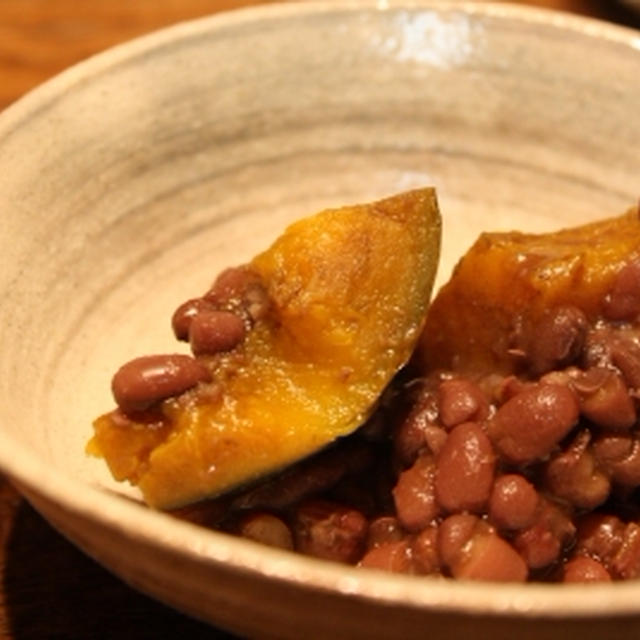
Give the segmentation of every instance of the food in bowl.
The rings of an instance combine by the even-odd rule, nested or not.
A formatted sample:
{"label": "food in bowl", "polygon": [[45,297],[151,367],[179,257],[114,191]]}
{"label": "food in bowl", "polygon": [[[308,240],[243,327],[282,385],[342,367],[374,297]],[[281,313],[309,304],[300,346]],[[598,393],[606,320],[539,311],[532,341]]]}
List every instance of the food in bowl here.
{"label": "food in bowl", "polygon": [[[586,581],[636,578],[640,576],[640,526],[637,500],[640,483],[640,433],[638,429],[638,392],[640,388],[640,209],[635,207],[622,216],[548,234],[498,233],[481,235],[457,265],[449,282],[441,289],[431,305],[413,366],[424,378],[409,417],[395,434],[403,465],[411,465],[398,476],[416,474],[415,466],[432,467],[434,502],[440,523],[438,537],[439,556],[449,574],[470,577],[494,577],[495,566],[489,567],[487,529],[508,541],[526,563],[528,579]],[[505,555],[500,551],[493,564],[503,567]],[[457,537],[450,551],[450,528]],[[485,544],[476,555],[474,545]]]}
{"label": "food in bowl", "polygon": [[[422,314],[410,327],[425,326],[411,361],[396,371],[410,355],[405,351],[359,416],[369,418],[317,443],[315,456],[298,455],[259,470],[253,467],[243,480],[257,479],[249,487],[235,481],[212,491],[223,494],[173,511],[178,517],[316,557],[396,572],[490,581],[600,582],[640,577],[640,516],[635,502],[640,484],[640,432],[638,431],[637,398],[640,389],[640,213],[636,207],[623,216],[544,235],[515,233],[483,234],[459,262],[450,279],[426,311],[430,285],[418,287],[426,296]],[[250,292],[255,271],[224,271],[212,294],[181,306],[172,319],[177,338],[190,338],[196,362],[202,361],[195,317],[213,303],[239,299],[243,314],[257,301]],[[128,406],[120,396],[119,409],[97,420],[94,442],[113,467],[128,441],[148,456],[148,447],[139,445],[139,434],[150,429],[152,440],[163,428],[130,419],[151,407]],[[181,404],[175,397],[153,398],[153,415]],[[431,191],[406,194],[385,201],[406,203],[416,195],[435,203]],[[315,338],[328,318],[324,315],[311,331],[302,325],[308,339]],[[245,449],[234,464],[253,464],[254,451]],[[160,506],[192,501],[211,489]],[[176,397],[193,407],[189,389]],[[190,474],[185,458],[175,468]],[[264,312],[264,292],[257,296],[258,308]],[[211,382],[197,379],[193,384],[207,389]],[[114,392],[119,399],[118,375],[114,378]],[[435,229],[434,204],[428,217]],[[231,341],[231,351],[246,338]],[[378,317],[376,326],[384,326],[384,315]],[[400,285],[397,292],[416,290]]]}
{"label": "food in bowl", "polygon": [[176,337],[189,342],[192,354],[165,354],[138,358],[124,365],[113,377],[112,390],[119,408],[97,419],[89,450],[103,456],[115,478],[137,484],[149,505],[162,508],[176,507],[216,495],[280,469],[319,450],[363,424],[393,376],[410,358],[422,328],[437,265],[440,239],[440,218],[433,189],[420,189],[366,205],[327,210],[291,225],[276,242],[246,265],[224,271],[202,297],[184,302],[171,319]]}

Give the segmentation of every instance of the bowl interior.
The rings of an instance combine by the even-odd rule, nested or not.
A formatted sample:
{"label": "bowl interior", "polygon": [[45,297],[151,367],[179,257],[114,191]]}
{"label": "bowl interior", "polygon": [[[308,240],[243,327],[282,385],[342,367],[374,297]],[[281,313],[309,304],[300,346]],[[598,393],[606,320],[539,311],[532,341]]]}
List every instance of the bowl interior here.
{"label": "bowl interior", "polygon": [[268,244],[289,221],[328,206],[365,201],[417,186],[436,186],[444,219],[444,243],[439,282],[444,282],[456,260],[481,230],[547,230],[619,213],[638,199],[637,151],[640,147],[639,90],[640,35],[603,24],[540,11],[489,5],[426,2],[409,5],[364,2],[356,6],[293,4],[244,11],[182,25],[115,49],[69,71],[16,104],[0,117],[0,208],[2,212],[0,288],[5,302],[0,307],[1,466],[37,493],[42,478],[28,475],[37,465],[75,485],[74,496],[46,496],[71,509],[80,491],[98,502],[112,492],[135,496],[137,492],[111,481],[102,463],[83,454],[93,417],[112,406],[108,381],[118,366],[135,355],[178,350],[168,323],[176,304],[203,291],[222,267],[241,263]]}

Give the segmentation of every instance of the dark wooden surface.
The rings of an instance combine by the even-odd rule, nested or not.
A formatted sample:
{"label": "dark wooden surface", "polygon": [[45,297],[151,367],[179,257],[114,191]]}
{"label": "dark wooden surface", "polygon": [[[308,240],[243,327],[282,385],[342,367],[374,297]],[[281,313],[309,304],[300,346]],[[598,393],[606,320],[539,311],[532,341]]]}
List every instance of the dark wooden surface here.
{"label": "dark wooden surface", "polygon": [[[0,638],[21,640],[41,638],[67,640],[101,638],[231,638],[224,633],[188,618],[134,591],[84,555],[53,530],[17,493],[0,475]],[[0,0],[0,110],[31,88],[77,61],[117,43],[171,23],[258,2],[251,0]],[[639,17],[612,0],[528,0],[528,4],[571,11],[640,28]]]}

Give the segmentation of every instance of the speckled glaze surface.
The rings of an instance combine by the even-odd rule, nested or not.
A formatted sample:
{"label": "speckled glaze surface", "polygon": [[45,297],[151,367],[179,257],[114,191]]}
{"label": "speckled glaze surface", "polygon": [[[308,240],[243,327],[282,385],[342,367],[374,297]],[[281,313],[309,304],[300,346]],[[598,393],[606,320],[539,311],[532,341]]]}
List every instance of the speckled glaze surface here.
{"label": "speckled glaze surface", "polygon": [[585,19],[499,4],[378,1],[374,2],[277,5],[232,13],[181,25],[112,50],[66,72],[18,102],[0,116],[0,289],[4,298],[0,310],[0,466],[57,528],[126,581],[178,608],[244,635],[278,638],[450,638],[472,630],[475,638],[498,638],[635,637],[640,633],[640,583],[599,586],[505,586],[439,581],[353,569],[304,558],[198,528],[138,505],[135,491],[111,483],[102,463],[83,454],[93,416],[111,406],[109,379],[118,365],[136,355],[174,349],[168,319],[177,302],[201,291],[222,267],[241,262],[269,244],[287,222],[326,206],[367,200],[425,184],[437,186],[444,219],[444,249],[439,281],[445,281],[455,260],[482,229],[555,229],[622,211],[638,198],[640,34]]}

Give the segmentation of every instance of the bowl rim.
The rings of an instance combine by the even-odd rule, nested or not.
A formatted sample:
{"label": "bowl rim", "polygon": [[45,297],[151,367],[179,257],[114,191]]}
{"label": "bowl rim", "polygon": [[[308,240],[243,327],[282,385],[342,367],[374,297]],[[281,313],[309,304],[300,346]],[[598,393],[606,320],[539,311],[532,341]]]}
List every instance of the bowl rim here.
{"label": "bowl rim", "polygon": [[[229,566],[306,589],[320,590],[375,602],[441,612],[494,615],[515,615],[534,618],[591,618],[640,613],[640,581],[598,585],[515,584],[475,583],[396,574],[335,564],[268,547],[184,522],[88,484],[80,484],[58,469],[49,469],[36,454],[2,430],[0,423],[0,469],[20,485],[79,517],[91,519],[110,529],[130,535],[133,530],[137,539],[151,546],[160,546],[200,562]],[[251,22],[352,11],[373,11],[435,10],[447,13],[462,12],[474,15],[537,24],[626,45],[640,54],[640,32],[633,29],[577,15],[540,8],[496,2],[482,3],[452,0],[359,0],[348,2],[317,1],[267,4],[236,9],[175,24],[108,49],[77,64],[31,91],[0,113],[0,143],[14,133],[39,111],[44,111],[72,87],[118,65],[183,40],[229,29]]]}
{"label": "bowl rim", "polygon": [[213,29],[227,29],[253,22],[320,14],[354,12],[365,10],[378,12],[429,9],[445,13],[462,12],[471,15],[503,19],[515,19],[532,24],[539,24],[619,43],[640,51],[640,30],[591,17],[543,7],[515,4],[510,2],[466,0],[301,0],[277,0],[272,3],[246,6],[180,22],[131,39],[94,54],[62,71],[29,91],[0,112],[0,142],[31,113],[43,110],[75,84],[90,76],[94,78],[105,68],[113,68],[122,62],[129,61],[151,50],[174,44],[177,40],[191,36],[201,36]]}

